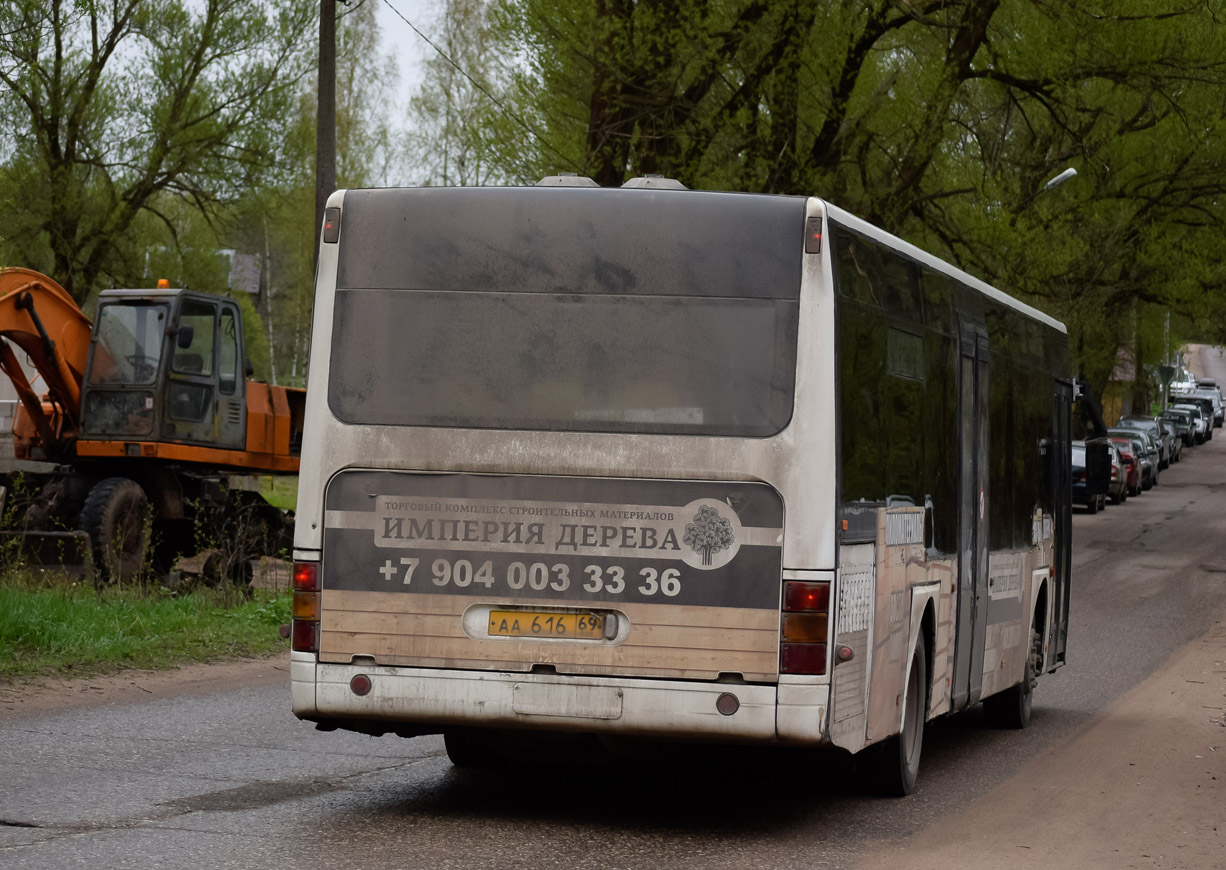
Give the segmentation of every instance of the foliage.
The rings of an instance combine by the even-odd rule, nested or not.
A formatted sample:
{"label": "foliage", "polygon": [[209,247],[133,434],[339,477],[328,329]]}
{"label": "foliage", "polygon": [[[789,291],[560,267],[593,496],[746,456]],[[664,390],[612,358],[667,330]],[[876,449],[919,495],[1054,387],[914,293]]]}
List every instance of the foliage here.
{"label": "foliage", "polygon": [[[530,182],[561,169],[580,171],[607,187],[637,174],[662,173],[699,188],[821,195],[1068,321],[1073,352],[1094,379],[1106,378],[1118,351],[1171,309],[1174,323],[1210,340],[1226,340],[1223,243],[1223,105],[1226,86],[1226,9],[1220,0],[1181,3],[1158,11],[1148,0],[1068,0],[880,0],[838,4],[804,0],[663,0],[649,4],[622,0],[493,0],[495,28],[481,32],[481,54],[464,56],[482,74],[497,56],[518,61],[503,88],[479,104],[481,112],[498,111],[499,124],[487,124],[486,174]],[[446,5],[452,25],[480,18],[489,4],[469,0]],[[1139,341],[1144,363],[1153,363],[1190,334],[1170,333],[1167,342]],[[450,105],[451,85],[436,73],[418,104]],[[1046,181],[1070,165],[1080,174],[1061,188],[1043,190]]]}
{"label": "foliage", "polygon": [[192,661],[214,661],[269,653],[286,647],[279,635],[279,626],[290,619],[290,594],[257,590],[252,598],[238,595],[231,589],[201,589],[182,596],[156,586],[98,587],[32,571],[10,571],[0,578],[0,679],[55,673],[81,675],[109,671],[119,667],[166,668]]}
{"label": "foliage", "polygon": [[433,26],[435,51],[425,62],[425,81],[417,96],[411,100],[408,146],[427,184],[454,185],[481,185],[504,182],[518,174],[521,150],[518,139],[525,133],[515,117],[507,115],[502,99],[506,96],[512,77],[499,46],[492,6],[487,0],[440,0]]}
{"label": "foliage", "polygon": [[249,0],[120,0],[105,4],[76,0],[10,0],[0,10],[0,113],[13,154],[0,167],[0,196],[21,211],[4,238],[4,258],[51,273],[79,301],[109,283],[132,285],[144,275],[139,221],[146,216],[157,220],[177,239],[176,223],[167,205],[178,200],[212,221],[248,190],[267,180],[276,164],[287,110],[304,67],[303,40],[314,12],[311,4]]}
{"label": "foliage", "polygon": [[277,508],[288,511],[296,511],[298,486],[298,477],[289,475],[277,475],[273,476],[262,477],[260,483],[260,493],[267,502]]}
{"label": "foliage", "polygon": [[[287,113],[279,169],[272,183],[252,188],[235,208],[227,236],[233,247],[260,254],[262,282],[260,309],[269,356],[268,370],[256,369],[272,383],[300,386],[305,384],[313,298],[315,261],[319,230],[314,224],[315,180],[314,174],[317,88],[313,74],[301,82]],[[374,1],[338,6],[336,114],[337,132],[337,184],[341,187],[361,187],[391,183],[396,179],[404,147],[393,121],[396,114],[393,97],[399,75],[394,53],[382,54]]]}

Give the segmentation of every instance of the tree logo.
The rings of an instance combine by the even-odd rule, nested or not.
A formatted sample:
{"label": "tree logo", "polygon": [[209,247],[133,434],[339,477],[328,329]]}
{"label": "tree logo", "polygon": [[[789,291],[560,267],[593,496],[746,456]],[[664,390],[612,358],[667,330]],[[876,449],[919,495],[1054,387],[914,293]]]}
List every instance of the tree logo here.
{"label": "tree logo", "polygon": [[736,541],[732,522],[721,515],[718,509],[709,504],[702,504],[694,515],[693,520],[686,525],[682,541],[701,557],[703,569],[713,567],[713,557],[720,552],[731,549]]}

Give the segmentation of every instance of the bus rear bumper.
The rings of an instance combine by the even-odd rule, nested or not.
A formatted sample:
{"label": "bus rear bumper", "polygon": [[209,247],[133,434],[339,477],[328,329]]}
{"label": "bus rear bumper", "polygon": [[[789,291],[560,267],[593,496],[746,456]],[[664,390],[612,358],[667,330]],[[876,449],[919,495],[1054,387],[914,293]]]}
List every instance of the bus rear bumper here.
{"label": "bus rear bumper", "polygon": [[[767,684],[737,684],[396,667],[361,664],[318,664],[310,654],[292,653],[291,670],[293,709],[298,717],[346,728],[356,721],[375,731],[381,722],[391,731],[430,733],[457,726],[608,733],[667,738],[694,738],[741,742],[796,742],[797,733],[778,734],[779,687]],[[821,741],[820,706],[812,707],[812,724],[800,742]],[[351,687],[351,680],[360,674],[370,678],[369,693],[358,696]]]}

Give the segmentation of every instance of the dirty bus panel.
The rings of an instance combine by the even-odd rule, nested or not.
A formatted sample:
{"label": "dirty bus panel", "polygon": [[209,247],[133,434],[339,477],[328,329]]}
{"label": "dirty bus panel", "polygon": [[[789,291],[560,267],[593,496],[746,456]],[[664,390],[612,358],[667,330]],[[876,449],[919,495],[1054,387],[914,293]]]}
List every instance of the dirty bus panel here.
{"label": "dirty bus panel", "polygon": [[[1055,629],[1044,602],[1061,597],[1068,577],[1051,566],[1065,526],[1055,474],[1067,436],[1056,429],[1068,354],[1062,325],[819,199],[636,188],[602,189],[555,187],[346,191],[334,193],[321,246],[296,541],[292,677],[294,711],[322,727],[411,734],[443,731],[457,764],[486,758],[498,742],[525,731],[865,747],[889,743],[886,788],[913,788],[924,721],[986,699],[1002,720],[1027,712],[1034,676],[1052,665],[1041,653]],[[988,438],[993,416],[1024,388],[1024,431],[1015,439]],[[906,425],[907,438],[877,436],[893,425]]]}

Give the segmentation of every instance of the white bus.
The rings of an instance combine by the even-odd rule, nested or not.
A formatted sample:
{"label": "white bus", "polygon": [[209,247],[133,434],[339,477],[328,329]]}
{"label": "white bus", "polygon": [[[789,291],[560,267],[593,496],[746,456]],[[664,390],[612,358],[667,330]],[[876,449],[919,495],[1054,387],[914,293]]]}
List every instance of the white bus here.
{"label": "white bus", "polygon": [[904,795],[914,788],[925,721],[983,702],[991,721],[1018,728],[1028,722],[1035,678],[1064,663],[1069,597],[1070,411],[1074,394],[1062,324],[820,199],[694,191],[654,177],[603,190],[584,178],[554,177],[534,187],[347,190],[330,197],[320,248],[295,543],[292,701],[295,714],[326,729],[409,736],[442,732],[454,764],[489,764],[544,736],[833,746],[868,754],[883,789]]}

